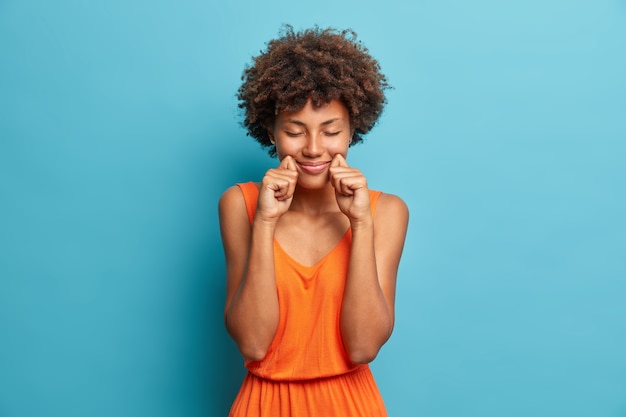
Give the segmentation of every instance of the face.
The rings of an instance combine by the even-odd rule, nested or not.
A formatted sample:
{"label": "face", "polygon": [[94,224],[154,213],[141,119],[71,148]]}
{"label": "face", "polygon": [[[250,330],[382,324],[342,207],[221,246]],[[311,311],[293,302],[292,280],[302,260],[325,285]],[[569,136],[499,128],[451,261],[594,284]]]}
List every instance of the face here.
{"label": "face", "polygon": [[277,115],[273,129],[268,131],[271,140],[275,143],[277,154],[280,160],[288,155],[294,158],[298,172],[298,183],[305,188],[318,188],[328,183],[328,170],[333,157],[338,153],[346,157],[352,135],[347,108],[338,100],[334,100],[318,108],[314,107],[310,99],[301,110],[294,112],[282,112]]}

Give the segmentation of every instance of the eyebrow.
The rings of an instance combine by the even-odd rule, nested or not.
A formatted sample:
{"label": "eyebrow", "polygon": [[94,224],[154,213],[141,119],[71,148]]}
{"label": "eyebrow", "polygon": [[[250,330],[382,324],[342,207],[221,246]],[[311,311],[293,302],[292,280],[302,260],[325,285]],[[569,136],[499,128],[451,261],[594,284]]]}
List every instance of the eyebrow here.
{"label": "eyebrow", "polygon": [[[286,120],[287,123],[291,123],[302,126],[305,126],[305,123],[296,119],[290,119]],[[336,118],[330,119],[321,123],[320,125],[328,125],[332,123],[341,119],[342,118],[338,117]]]}

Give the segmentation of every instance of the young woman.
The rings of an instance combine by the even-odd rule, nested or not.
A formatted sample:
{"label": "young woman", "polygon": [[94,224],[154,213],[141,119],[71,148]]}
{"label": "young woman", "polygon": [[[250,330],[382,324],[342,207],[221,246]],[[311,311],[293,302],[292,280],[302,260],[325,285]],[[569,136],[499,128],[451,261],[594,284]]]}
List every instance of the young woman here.
{"label": "young woman", "polygon": [[296,33],[288,25],[278,39],[272,40],[245,71],[238,95],[249,134],[279,158],[278,166],[267,171],[261,182],[238,184],[226,190],[219,202],[220,226],[225,253],[227,277],[225,312],[226,327],[242,353],[248,373],[231,409],[230,416],[267,417],[312,416],[386,416],[385,407],[368,365],[391,335],[394,323],[394,303],[397,273],[408,223],[408,208],[398,196],[370,190],[363,174],[347,162],[348,149],[373,128],[386,102],[384,92],[389,86],[377,62],[351,31],[315,28]]}

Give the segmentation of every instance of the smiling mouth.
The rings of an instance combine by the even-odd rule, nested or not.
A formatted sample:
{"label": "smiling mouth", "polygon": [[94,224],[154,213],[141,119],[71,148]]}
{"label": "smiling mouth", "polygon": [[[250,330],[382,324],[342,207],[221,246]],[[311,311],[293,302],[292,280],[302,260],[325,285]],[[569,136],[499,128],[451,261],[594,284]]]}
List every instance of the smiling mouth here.
{"label": "smiling mouth", "polygon": [[317,174],[325,171],[330,164],[330,162],[323,162],[307,163],[303,163],[299,162],[298,164],[303,171],[307,173],[313,174]]}

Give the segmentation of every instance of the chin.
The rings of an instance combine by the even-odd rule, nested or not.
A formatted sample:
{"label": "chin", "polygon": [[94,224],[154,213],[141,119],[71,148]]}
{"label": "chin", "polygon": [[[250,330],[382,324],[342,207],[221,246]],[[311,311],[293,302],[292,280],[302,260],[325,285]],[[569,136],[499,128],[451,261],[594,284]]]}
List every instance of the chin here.
{"label": "chin", "polygon": [[311,177],[305,178],[299,177],[297,185],[302,188],[311,190],[318,189],[323,189],[327,187],[330,183],[327,175],[321,175],[317,177]]}

